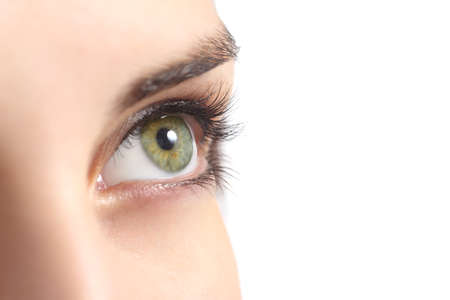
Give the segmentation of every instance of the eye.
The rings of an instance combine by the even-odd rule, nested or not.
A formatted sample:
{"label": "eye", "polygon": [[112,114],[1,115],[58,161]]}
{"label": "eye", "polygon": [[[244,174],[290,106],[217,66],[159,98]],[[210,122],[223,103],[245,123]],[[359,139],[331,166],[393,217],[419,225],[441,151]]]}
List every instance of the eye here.
{"label": "eye", "polygon": [[[192,172],[196,169],[198,158],[196,140],[194,132],[189,124],[188,117],[180,115],[164,115],[164,116],[146,121],[140,126],[135,129],[133,133],[125,140],[122,143],[114,154],[105,165],[102,174],[102,179],[107,186],[115,185],[121,182],[137,180],[153,180],[173,178]],[[190,118],[191,123],[196,122]]]}
{"label": "eye", "polygon": [[219,187],[223,187],[226,182],[224,176],[230,170],[222,165],[221,143],[235,136],[240,128],[239,124],[228,124],[228,116],[230,99],[228,90],[224,91],[220,89],[216,95],[210,93],[208,88],[207,96],[191,99],[170,99],[154,103],[145,108],[130,115],[114,134],[108,137],[104,142],[99,154],[105,161],[97,178],[96,187],[99,192],[118,191],[118,189],[108,190],[113,186],[126,189],[121,183],[133,182],[133,186],[138,186],[147,188],[153,185],[161,187],[161,183],[166,188],[180,186],[193,185]]}

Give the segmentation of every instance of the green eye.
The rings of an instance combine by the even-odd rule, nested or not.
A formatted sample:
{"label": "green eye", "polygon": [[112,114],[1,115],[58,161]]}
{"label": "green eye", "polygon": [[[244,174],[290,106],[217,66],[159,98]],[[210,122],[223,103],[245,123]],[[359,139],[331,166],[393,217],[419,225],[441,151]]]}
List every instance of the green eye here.
{"label": "green eye", "polygon": [[191,160],[193,153],[193,142],[190,130],[182,118],[175,116],[167,116],[159,119],[148,122],[143,129],[141,136],[141,143],[147,156],[160,168],[169,172],[175,172],[180,171],[187,166]]}

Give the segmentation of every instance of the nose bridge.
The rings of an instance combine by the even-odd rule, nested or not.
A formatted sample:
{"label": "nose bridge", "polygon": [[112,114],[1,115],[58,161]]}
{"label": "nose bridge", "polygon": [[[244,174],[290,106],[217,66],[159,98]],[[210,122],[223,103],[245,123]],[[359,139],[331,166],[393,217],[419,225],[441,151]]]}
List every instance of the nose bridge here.
{"label": "nose bridge", "polygon": [[69,299],[106,299],[103,281],[100,241],[94,215],[87,202],[86,196],[77,188],[63,179],[57,181],[45,174],[38,174],[31,178],[26,176],[14,176],[13,172],[11,177],[0,182],[2,192],[0,202],[0,299]]}
{"label": "nose bridge", "polygon": [[4,72],[0,72],[0,87],[3,92],[0,96],[0,109],[2,113],[0,122],[0,299],[68,299],[107,299],[103,282],[105,278],[102,265],[102,255],[101,238],[92,205],[87,198],[84,179],[86,174],[88,152],[93,136],[86,130],[92,124],[83,121],[91,118],[94,113],[87,109],[90,105],[73,100],[85,94],[78,81],[73,79],[66,62],[71,60],[64,56],[53,55],[61,49],[49,49],[44,36],[32,35],[33,42],[27,43],[28,39],[18,39],[17,43],[0,51]]}

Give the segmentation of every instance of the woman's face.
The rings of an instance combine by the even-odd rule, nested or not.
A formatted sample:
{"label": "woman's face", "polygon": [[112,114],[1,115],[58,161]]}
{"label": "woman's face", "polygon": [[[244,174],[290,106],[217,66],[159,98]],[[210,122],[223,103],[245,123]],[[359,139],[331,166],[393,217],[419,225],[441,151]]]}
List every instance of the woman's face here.
{"label": "woman's face", "polygon": [[2,193],[0,201],[0,299],[239,299],[239,288],[233,255],[217,205],[214,192],[221,168],[217,145],[228,132],[221,118],[233,77],[233,61],[236,49],[218,17],[211,0],[144,0],[122,1],[101,0],[27,1],[0,1],[0,111],[0,186]]}

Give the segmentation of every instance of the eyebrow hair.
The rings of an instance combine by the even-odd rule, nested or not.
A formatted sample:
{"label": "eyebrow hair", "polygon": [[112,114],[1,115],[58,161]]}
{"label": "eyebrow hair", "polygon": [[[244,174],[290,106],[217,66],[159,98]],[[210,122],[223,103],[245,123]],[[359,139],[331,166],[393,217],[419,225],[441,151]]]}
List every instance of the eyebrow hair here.
{"label": "eyebrow hair", "polygon": [[230,60],[236,59],[240,48],[237,46],[234,38],[224,25],[219,28],[214,35],[199,40],[197,45],[187,58],[179,62],[169,64],[169,66],[162,70],[154,73],[152,75],[137,79],[131,86],[130,90],[126,92],[125,97],[119,103],[119,109],[122,110],[134,104],[147,97],[155,94],[160,91],[174,86],[184,81],[201,75]]}

